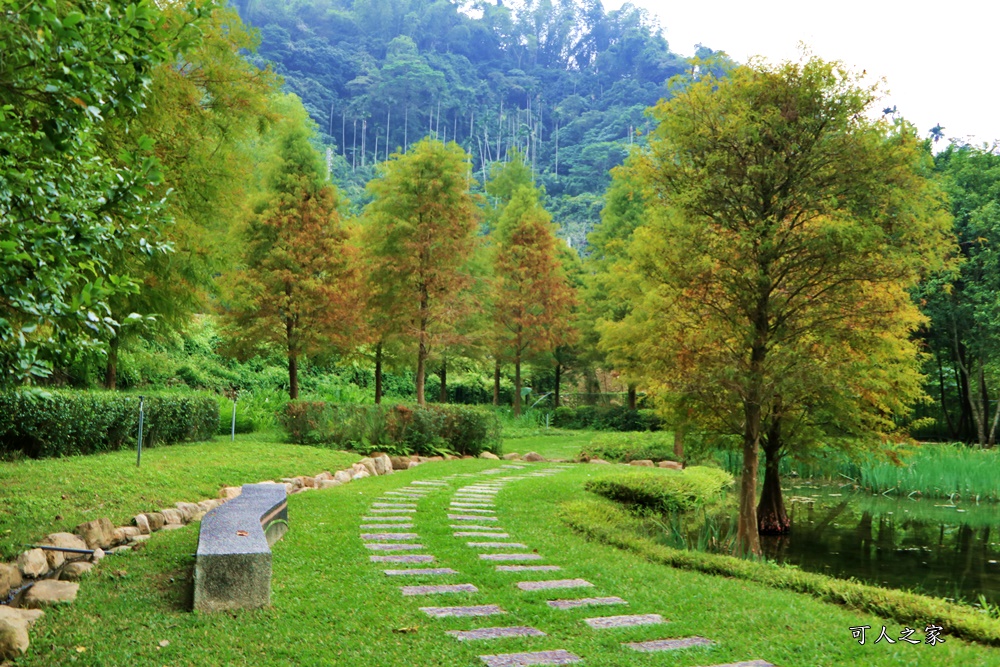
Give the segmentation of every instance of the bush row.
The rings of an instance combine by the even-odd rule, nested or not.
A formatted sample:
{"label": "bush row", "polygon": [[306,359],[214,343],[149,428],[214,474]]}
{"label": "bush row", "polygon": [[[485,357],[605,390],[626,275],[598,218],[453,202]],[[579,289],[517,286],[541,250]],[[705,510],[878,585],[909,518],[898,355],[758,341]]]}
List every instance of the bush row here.
{"label": "bush row", "polygon": [[381,451],[393,454],[408,454],[433,455],[446,453],[477,455],[487,450],[499,454],[501,446],[501,426],[497,415],[489,409],[460,405],[428,405],[424,407],[408,405],[377,405],[335,404],[319,401],[294,401],[287,404],[280,420],[292,443],[329,446],[366,453]]}
{"label": "bush row", "polygon": [[631,433],[603,433],[594,437],[589,444],[581,448],[580,459],[585,460],[597,458],[613,462],[629,462],[635,460],[671,461],[676,460],[673,450],[673,434],[666,432],[635,432]]}
{"label": "bush row", "polygon": [[[110,451],[135,446],[137,440],[139,415],[139,395],[110,392],[84,392],[68,390],[47,391],[20,390],[0,393],[0,452],[7,454],[21,453],[33,458],[62,456]],[[214,395],[194,394],[154,394],[145,396],[143,442],[149,446],[208,439],[218,431],[220,420],[218,401]]]}
{"label": "bush row", "polygon": [[585,486],[587,490],[621,503],[662,512],[685,511],[718,500],[733,483],[733,477],[722,469],[695,466],[679,471],[675,470],[639,468],[620,471],[588,481]]}
{"label": "bush row", "polygon": [[623,406],[596,406],[584,405],[576,407],[558,407],[552,413],[551,425],[558,428],[606,430],[615,431],[659,431],[662,427],[662,422],[655,412],[647,409],[633,410]]}

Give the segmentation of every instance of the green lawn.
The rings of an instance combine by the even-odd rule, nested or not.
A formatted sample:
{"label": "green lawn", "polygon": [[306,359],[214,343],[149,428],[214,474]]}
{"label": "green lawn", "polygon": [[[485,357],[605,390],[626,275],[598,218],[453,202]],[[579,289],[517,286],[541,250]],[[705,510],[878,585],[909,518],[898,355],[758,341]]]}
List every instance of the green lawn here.
{"label": "green lawn", "polygon": [[580,452],[582,447],[590,443],[596,432],[577,430],[547,429],[541,427],[532,429],[504,429],[503,453],[516,452],[523,455],[532,451],[540,454],[548,459],[561,459],[572,460],[576,459]]}
{"label": "green lawn", "polygon": [[23,546],[52,532],[71,531],[79,523],[104,516],[119,525],[127,525],[135,514],[172,506],[179,501],[196,502],[203,499],[217,497],[221,487],[298,475],[315,475],[322,471],[343,468],[360,458],[355,454],[282,443],[277,433],[239,435],[234,443],[227,437],[217,437],[213,442],[180,444],[144,450],[141,467],[137,469],[135,451],[122,451],[97,455],[0,463],[0,487],[3,501],[0,505],[0,557],[10,559],[23,550]]}
{"label": "green lawn", "polygon": [[[438,561],[433,566],[458,569],[459,575],[431,579],[386,577],[382,568],[407,566],[371,563],[359,535],[361,518],[376,496],[412,481],[480,471],[500,464],[481,460],[428,463],[409,472],[355,482],[347,486],[295,495],[289,499],[290,532],[274,548],[273,606],[265,610],[207,615],[191,612],[191,574],[198,527],[156,534],[144,548],[120,559],[106,559],[91,579],[84,581],[76,605],[49,612],[32,633],[32,649],[18,666],[69,664],[109,667],[140,665],[280,665],[370,667],[478,665],[478,654],[564,648],[583,657],[587,666],[689,667],[760,658],[784,667],[939,665],[1000,666],[1000,652],[947,637],[942,645],[872,644],[874,635],[862,647],[851,637],[851,625],[887,626],[896,638],[901,624],[753,583],[679,570],[648,562],[635,554],[585,540],[558,517],[562,505],[586,497],[583,484],[595,470],[582,464],[549,478],[527,477],[511,483],[497,496],[497,516],[511,537],[540,552],[544,563],[563,566],[562,572],[499,573],[454,535],[445,516],[452,490],[438,490],[421,500],[414,530]],[[459,642],[443,631],[494,626],[529,625],[548,633],[542,638]],[[621,642],[687,636],[705,636],[717,642],[713,648],[644,654],[622,648]],[[583,617],[657,612],[671,621],[667,625],[597,631],[582,623]],[[419,607],[496,603],[509,613],[499,617],[431,620]],[[618,595],[629,601],[629,607],[600,607],[558,612],[544,604],[545,599]],[[404,598],[396,587],[422,583],[474,583],[479,593]],[[527,593],[514,587],[519,579],[578,578],[593,582],[595,588]]]}

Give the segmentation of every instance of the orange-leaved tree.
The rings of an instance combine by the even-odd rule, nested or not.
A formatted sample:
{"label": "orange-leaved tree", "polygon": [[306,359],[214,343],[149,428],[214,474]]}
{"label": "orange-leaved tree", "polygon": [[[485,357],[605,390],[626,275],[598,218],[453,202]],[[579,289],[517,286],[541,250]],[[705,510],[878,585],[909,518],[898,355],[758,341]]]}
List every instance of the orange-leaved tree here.
{"label": "orange-leaved tree", "polygon": [[470,190],[468,155],[457,144],[425,139],[411,147],[407,153],[394,155],[380,166],[379,177],[369,182],[367,188],[373,199],[364,211],[362,236],[364,245],[368,290],[377,296],[370,302],[384,309],[381,317],[371,318],[378,322],[379,332],[376,337],[396,339],[416,350],[416,390],[418,404],[423,405],[427,361],[435,346],[451,344],[461,337],[456,325],[473,305],[467,297],[475,279],[472,259],[479,244],[478,230],[479,208]]}
{"label": "orange-leaved tree", "polygon": [[350,347],[359,328],[360,302],[354,248],[347,243],[348,234],[339,222],[337,190],[327,181],[323,162],[309,141],[312,131],[301,105],[297,105],[275,128],[275,149],[268,161],[264,196],[256,205],[244,233],[245,246],[242,266],[227,277],[231,293],[222,317],[231,348],[242,357],[280,344],[288,359],[290,397],[295,400],[299,395],[298,374],[299,362],[304,356],[329,353]]}
{"label": "orange-leaved tree", "polygon": [[494,236],[494,293],[493,304],[498,346],[515,365],[514,414],[521,415],[521,365],[527,358],[545,352],[553,352],[557,347],[571,342],[575,332],[572,325],[572,309],[576,301],[574,291],[570,286],[558,254],[558,242],[550,216],[540,204],[538,189],[523,185],[515,189],[499,220]]}

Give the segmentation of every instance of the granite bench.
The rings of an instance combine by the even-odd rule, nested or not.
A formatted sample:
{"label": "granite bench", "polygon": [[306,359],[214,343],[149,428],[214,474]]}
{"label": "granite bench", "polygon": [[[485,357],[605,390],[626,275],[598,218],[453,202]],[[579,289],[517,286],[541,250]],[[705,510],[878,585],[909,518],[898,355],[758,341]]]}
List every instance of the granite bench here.
{"label": "granite bench", "polygon": [[265,607],[270,604],[272,565],[271,546],[287,532],[287,498],[284,484],[248,484],[243,486],[240,495],[209,512],[201,522],[194,577],[194,609],[206,612],[232,609]]}

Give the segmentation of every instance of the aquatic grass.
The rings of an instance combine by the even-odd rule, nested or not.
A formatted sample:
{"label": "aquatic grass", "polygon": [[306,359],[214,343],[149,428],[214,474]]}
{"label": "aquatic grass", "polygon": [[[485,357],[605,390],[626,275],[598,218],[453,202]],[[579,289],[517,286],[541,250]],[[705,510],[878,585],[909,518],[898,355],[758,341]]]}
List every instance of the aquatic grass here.
{"label": "aquatic grass", "polygon": [[1000,452],[994,449],[986,450],[956,444],[952,445],[921,445],[903,452],[899,464],[890,458],[870,456],[858,463],[858,483],[862,488],[878,494],[920,495],[925,497],[997,502],[1000,498]]}

